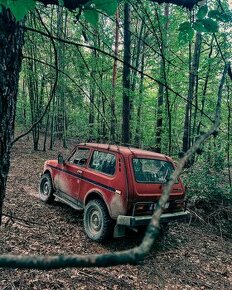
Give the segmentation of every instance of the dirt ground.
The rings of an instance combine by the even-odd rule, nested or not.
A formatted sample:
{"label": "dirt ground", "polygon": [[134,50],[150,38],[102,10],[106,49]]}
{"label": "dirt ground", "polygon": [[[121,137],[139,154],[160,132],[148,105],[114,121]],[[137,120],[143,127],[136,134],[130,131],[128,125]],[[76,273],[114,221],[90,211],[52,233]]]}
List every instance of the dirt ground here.
{"label": "dirt ground", "polygon": [[[232,240],[221,237],[209,225],[193,221],[187,224],[171,224],[168,233],[154,245],[153,250],[145,260],[137,265],[127,265],[105,268],[77,268],[47,271],[33,270],[0,269],[0,290],[27,289],[68,289],[72,290],[79,289],[158,289],[232,289]],[[40,201],[37,194],[38,184],[44,160],[56,158],[58,151],[62,151],[66,156],[70,150],[57,150],[44,152],[40,151],[34,152],[30,140],[20,141],[13,147],[12,160],[4,209],[3,225],[0,229],[0,254],[7,253],[18,255],[25,255],[29,254],[36,255],[61,254],[79,254],[102,253],[123,250],[138,245],[142,237],[131,232],[124,238],[111,240],[103,244],[93,242],[87,238],[83,230],[82,221],[82,214],[57,201],[52,205],[45,204]]]}

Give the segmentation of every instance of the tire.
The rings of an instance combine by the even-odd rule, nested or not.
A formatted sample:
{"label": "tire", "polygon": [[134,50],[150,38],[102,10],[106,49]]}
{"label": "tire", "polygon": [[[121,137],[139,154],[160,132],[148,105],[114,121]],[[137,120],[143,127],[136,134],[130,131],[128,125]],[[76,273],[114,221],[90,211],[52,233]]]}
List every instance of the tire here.
{"label": "tire", "polygon": [[54,191],[50,174],[46,173],[42,175],[39,186],[39,196],[42,201],[49,204],[53,202],[55,197],[54,197],[53,193]]}
{"label": "tire", "polygon": [[113,221],[110,217],[107,208],[103,200],[98,199],[94,199],[94,200],[89,201],[86,206],[84,212],[84,229],[86,233],[89,238],[95,241],[101,242],[103,241],[112,234],[113,230]]}

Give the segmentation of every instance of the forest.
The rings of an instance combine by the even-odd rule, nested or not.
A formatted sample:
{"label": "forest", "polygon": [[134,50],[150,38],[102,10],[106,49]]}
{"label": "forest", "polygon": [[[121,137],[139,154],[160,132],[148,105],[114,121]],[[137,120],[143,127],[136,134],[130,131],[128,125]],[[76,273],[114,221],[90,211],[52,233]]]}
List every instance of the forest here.
{"label": "forest", "polygon": [[[232,46],[232,0],[186,1],[182,0],[172,1],[116,1],[98,0],[86,1],[24,0],[10,1],[0,0],[0,205],[0,257],[1,289],[135,289],[232,289],[232,148],[232,68],[231,64]],[[102,245],[88,240],[82,229],[82,215],[58,202],[56,206],[44,205],[38,200],[38,185],[44,161],[48,159],[56,159],[59,152],[67,156],[74,146],[81,142],[92,142],[123,145],[145,149],[172,156],[186,188],[187,207],[191,215],[189,223],[174,223],[166,234],[155,242],[156,231],[146,258],[136,264],[142,242],[149,238],[149,229],[145,236],[131,232],[119,242],[115,240]],[[77,254],[78,268],[61,269],[59,276],[56,270],[42,271],[55,268],[49,267],[49,255],[70,255]],[[28,255],[45,257],[44,267],[22,266],[16,267],[18,254],[23,260]],[[110,262],[108,268],[86,268],[106,265],[97,258],[94,263],[91,259],[93,252]],[[114,262],[126,254],[133,258],[124,262]],[[81,258],[83,254],[91,258],[87,262]],[[32,270],[17,270],[13,268],[28,268]],[[12,259],[7,265],[8,253]]]}

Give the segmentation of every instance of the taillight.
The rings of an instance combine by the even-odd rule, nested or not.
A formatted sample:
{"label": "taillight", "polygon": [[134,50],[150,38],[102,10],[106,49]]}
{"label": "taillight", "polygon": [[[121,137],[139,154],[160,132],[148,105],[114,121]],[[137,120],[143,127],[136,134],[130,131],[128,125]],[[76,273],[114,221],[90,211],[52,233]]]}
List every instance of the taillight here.
{"label": "taillight", "polygon": [[143,214],[152,214],[155,208],[155,203],[153,202],[139,202],[134,204],[132,214],[133,216]]}

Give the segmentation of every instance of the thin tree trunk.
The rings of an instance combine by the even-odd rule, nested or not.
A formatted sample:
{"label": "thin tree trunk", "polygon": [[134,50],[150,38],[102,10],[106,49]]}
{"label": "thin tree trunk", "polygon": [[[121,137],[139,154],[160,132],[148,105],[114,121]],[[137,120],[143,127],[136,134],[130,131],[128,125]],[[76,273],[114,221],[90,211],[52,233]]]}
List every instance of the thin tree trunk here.
{"label": "thin tree trunk", "polygon": [[210,46],[210,50],[208,58],[208,65],[205,80],[202,94],[201,107],[201,112],[198,125],[197,127],[197,131],[196,133],[198,137],[199,135],[201,130],[202,120],[205,104],[207,90],[208,86],[209,78],[211,70],[211,58],[213,50],[213,38],[214,40],[213,36],[211,42]]}
{"label": "thin tree trunk", "polygon": [[[54,131],[55,127],[55,117],[56,101],[56,97],[55,95],[50,106],[50,142],[49,149],[52,150],[53,150],[54,144],[55,135]],[[53,61],[53,57],[52,44],[51,41],[49,47],[50,63],[54,62]],[[53,16],[54,10],[52,6],[51,11],[51,15],[50,20],[51,18],[50,25],[50,31],[52,31],[53,27]],[[50,69],[50,93],[52,90],[52,81],[54,74],[53,75],[53,70],[51,67]]]}
{"label": "thin tree trunk", "polygon": [[[156,130],[155,134],[156,138],[156,151],[160,153],[162,149],[162,141],[163,119],[163,112],[164,100],[165,84],[167,83],[166,76],[166,57],[167,35],[168,25],[169,11],[169,4],[165,4],[165,10],[164,14],[166,18],[166,20],[165,29],[162,29],[160,24],[159,27],[161,38],[161,46],[160,50],[161,54],[160,63],[160,76],[159,78],[161,83],[159,83],[158,88],[158,94],[157,109]],[[157,12],[157,19],[159,24],[159,17]],[[166,95],[166,99],[169,101],[168,95]],[[168,104],[168,113],[169,111],[169,102]],[[167,91],[166,94],[168,94]]]}
{"label": "thin tree trunk", "polygon": [[111,128],[110,141],[114,143],[116,140],[116,116],[115,107],[116,89],[117,71],[118,61],[117,61],[119,46],[119,10],[117,9],[115,22],[116,26],[115,31],[115,45],[114,54],[116,58],[114,59],[113,71],[112,78],[112,87],[111,106]]}
{"label": "thin tree trunk", "polygon": [[[187,152],[187,151],[190,147],[191,142],[190,142],[192,137],[191,134],[192,113],[192,102],[194,95],[194,94],[196,87],[196,76],[198,72],[200,56],[201,46],[202,40],[202,36],[200,32],[197,32],[195,42],[193,59],[191,61],[191,52],[190,54],[190,64],[189,79],[188,100],[186,105],[185,114],[184,128],[183,141],[183,152]],[[191,47],[190,50],[191,51]]]}
{"label": "thin tree trunk", "polygon": [[[133,118],[134,120],[133,114],[134,116],[134,100],[136,95],[135,90],[136,92],[136,86],[138,81],[137,76],[138,76],[138,72],[135,70],[133,70],[131,74],[131,87],[130,106],[130,114],[131,134],[131,138],[133,137],[134,133],[135,130],[136,132],[136,123],[134,122]],[[137,43],[135,44],[134,53],[133,59],[135,59],[133,65],[136,68],[138,68],[141,61],[142,56],[143,58],[141,50],[143,49],[142,45],[144,34],[144,30],[145,26],[144,23],[144,19],[143,17],[139,23],[137,24],[139,28],[138,39]],[[139,91],[141,87],[139,83]],[[140,80],[141,82],[141,77]]]}
{"label": "thin tree trunk", "polygon": [[141,72],[139,91],[139,99],[137,113],[136,131],[135,134],[135,144],[140,147],[141,146],[142,132],[142,126],[141,122],[142,112],[143,99],[144,89],[144,73],[143,75],[144,70],[145,52],[145,46],[143,42],[142,49],[141,69],[140,69],[142,73]]}
{"label": "thin tree trunk", "polygon": [[21,23],[16,23],[14,18],[11,13],[2,6],[2,11],[0,15],[1,44],[0,49],[0,117],[0,157],[1,155],[0,164],[0,225],[2,221],[2,214],[3,206],[6,190],[6,185],[10,164],[10,159],[11,145],[14,135],[14,126],[16,106],[18,89],[19,73],[21,69],[22,53],[23,39],[24,35],[23,30],[20,25]]}
{"label": "thin tree trunk", "polygon": [[[96,87],[93,78],[95,78],[95,71],[93,71],[91,72],[90,87],[90,98],[89,115],[89,140],[95,139],[94,138],[94,132],[95,114],[94,106],[95,104],[95,99]],[[96,55],[94,51],[93,53],[93,57],[96,58]]]}
{"label": "thin tree trunk", "polygon": [[43,151],[46,151],[46,144],[48,132],[49,124],[50,111],[49,113],[48,111],[47,118],[45,129],[44,138],[43,147]]}
{"label": "thin tree trunk", "polygon": [[[67,120],[66,108],[65,93],[65,87],[66,89],[65,82],[66,84],[65,78],[66,77],[62,76],[62,81],[63,79],[62,86],[62,126],[63,124],[62,131],[62,135],[63,147],[66,148],[67,148],[67,125],[68,127]],[[65,47],[63,42],[61,49],[62,51],[61,70],[64,71],[65,71]],[[63,37],[64,39],[67,38],[67,11],[66,9],[64,16],[64,26]]]}
{"label": "thin tree trunk", "polygon": [[123,114],[122,135],[122,142],[125,144],[130,144],[130,86],[131,88],[130,79],[130,69],[129,65],[131,64],[131,42],[130,21],[130,4],[125,2],[124,7],[124,54],[123,75]]}
{"label": "thin tree trunk", "polygon": [[22,83],[22,109],[23,123],[23,127],[26,128],[27,128],[27,99],[26,84],[25,78],[23,78]]}
{"label": "thin tree trunk", "polygon": [[232,187],[232,183],[231,168],[232,168],[231,163],[230,152],[231,154],[231,133],[230,135],[231,129],[231,125],[232,109],[231,105],[230,92],[228,84],[227,86],[227,90],[228,94],[227,101],[228,114],[227,121],[227,158],[228,170],[229,182],[229,186]]}

